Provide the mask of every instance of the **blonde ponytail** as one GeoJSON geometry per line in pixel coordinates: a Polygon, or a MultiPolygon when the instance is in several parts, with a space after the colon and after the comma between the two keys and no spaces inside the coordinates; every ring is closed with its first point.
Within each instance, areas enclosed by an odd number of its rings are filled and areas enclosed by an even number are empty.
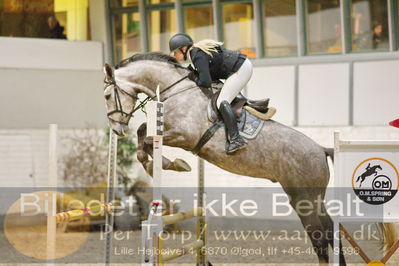
{"type": "Polygon", "coordinates": [[[219,42],[214,40],[206,39],[204,40],[202,40],[192,45],[194,46],[191,47],[195,47],[200,49],[204,52],[213,57],[212,52],[217,52],[217,47],[223,45],[223,42],[219,42]]]}

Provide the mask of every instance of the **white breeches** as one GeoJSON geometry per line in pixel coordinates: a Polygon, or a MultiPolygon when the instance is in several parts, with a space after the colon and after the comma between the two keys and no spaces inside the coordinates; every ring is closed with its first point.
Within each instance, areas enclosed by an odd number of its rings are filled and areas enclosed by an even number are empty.
{"type": "Polygon", "coordinates": [[[221,103],[224,101],[231,103],[238,94],[246,85],[252,76],[253,68],[252,64],[248,58],[243,62],[243,63],[237,72],[233,74],[228,78],[226,80],[223,87],[217,100],[217,107],[219,108],[221,103]]]}

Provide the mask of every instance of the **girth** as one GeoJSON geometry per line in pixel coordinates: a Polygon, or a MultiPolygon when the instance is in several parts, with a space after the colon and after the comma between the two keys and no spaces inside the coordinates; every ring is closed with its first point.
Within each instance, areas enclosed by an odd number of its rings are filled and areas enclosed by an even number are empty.
{"type": "MultiPolygon", "coordinates": [[[[220,93],[220,90],[216,91],[218,92],[213,93],[212,88],[210,89],[200,87],[202,92],[206,95],[211,102],[214,112],[217,114],[218,118],[215,122],[213,122],[211,126],[205,131],[192,151],[193,154],[197,155],[202,147],[210,140],[217,131],[217,130],[223,126],[224,126],[224,124],[223,120],[221,120],[216,104],[217,103],[217,99],[220,93]]],[[[233,110],[237,117],[241,116],[240,115],[240,111],[242,107],[245,103],[245,101],[236,101],[233,105],[233,110]]]]}
{"type": "Polygon", "coordinates": [[[219,128],[223,126],[224,124],[220,119],[212,124],[210,128],[207,129],[198,142],[192,151],[193,154],[197,155],[202,147],[209,141],[219,128]]]}
{"type": "MultiPolygon", "coordinates": [[[[206,95],[208,99],[210,99],[213,111],[216,114],[215,119],[211,126],[204,132],[196,145],[192,151],[193,154],[197,155],[202,147],[211,139],[218,129],[224,125],[224,123],[219,114],[217,106],[217,99],[220,93],[220,89],[214,93],[212,89],[200,87],[201,91],[206,95]]],[[[243,110],[243,106],[247,104],[248,105],[253,108],[257,111],[263,113],[267,113],[268,109],[268,105],[269,99],[264,100],[260,101],[251,101],[242,96],[238,95],[231,104],[233,112],[237,118],[240,118],[243,110]]]]}

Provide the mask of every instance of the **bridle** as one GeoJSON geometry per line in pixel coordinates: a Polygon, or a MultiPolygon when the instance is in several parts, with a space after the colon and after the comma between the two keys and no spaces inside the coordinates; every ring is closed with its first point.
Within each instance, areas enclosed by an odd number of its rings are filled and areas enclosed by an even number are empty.
{"type": "Polygon", "coordinates": [[[117,85],[115,80],[113,79],[110,81],[106,79],[104,81],[105,85],[105,89],[111,85],[114,85],[114,91],[115,109],[107,113],[107,115],[108,119],[109,119],[124,125],[128,125],[128,123],[130,119],[135,111],[135,109],[130,112],[129,113],[124,111],[123,108],[120,98],[119,91],[131,97],[133,99],[137,101],[138,97],[129,93],[124,90],[123,90],[117,85]],[[122,121],[115,121],[111,116],[116,113],[120,113],[122,116],[122,121]]]}
{"type": "MultiPolygon", "coordinates": [[[[136,111],[140,109],[145,113],[144,108],[147,103],[155,98],[156,96],[152,97],[148,96],[142,101],[139,102],[141,103],[130,112],[125,112],[123,109],[122,104],[120,98],[119,92],[123,93],[127,95],[137,102],[138,98],[138,97],[127,92],[119,87],[116,83],[115,79],[112,76],[112,80],[105,79],[104,82],[105,83],[104,88],[105,89],[111,85],[114,85],[114,91],[115,109],[107,113],[107,117],[111,120],[126,126],[128,125],[130,119],[136,111]],[[120,113],[122,116],[122,121],[116,121],[110,116],[116,113],[120,113]]],[[[165,92],[182,81],[188,77],[188,75],[187,75],[170,85],[162,91],[159,93],[161,94],[165,92]]]]}

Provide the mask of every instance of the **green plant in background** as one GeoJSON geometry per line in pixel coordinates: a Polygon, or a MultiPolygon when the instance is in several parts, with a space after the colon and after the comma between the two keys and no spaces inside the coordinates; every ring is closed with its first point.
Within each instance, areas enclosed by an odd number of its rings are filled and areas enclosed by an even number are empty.
{"type": "MultiPolygon", "coordinates": [[[[123,184],[126,192],[128,186],[131,181],[128,174],[132,167],[134,162],[134,156],[137,149],[135,143],[134,143],[132,134],[128,133],[123,137],[118,137],[117,154],[117,175],[119,184],[123,184]]],[[[108,147],[109,141],[109,126],[105,130],[105,143],[108,147]]]]}
{"type": "Polygon", "coordinates": [[[108,149],[106,145],[104,145],[104,134],[100,131],[96,129],[87,128],[82,130],[75,130],[62,137],[59,150],[63,152],[60,158],[60,166],[59,168],[60,174],[63,178],[65,186],[79,188],[91,186],[98,184],[106,180],[107,172],[107,161],[108,149]]]}
{"type": "MultiPolygon", "coordinates": [[[[106,186],[107,182],[107,165],[109,141],[109,127],[103,131],[96,129],[91,129],[88,125],[87,129],[81,130],[75,130],[62,138],[61,149],[63,153],[60,160],[61,165],[60,170],[60,175],[62,176],[66,186],[76,187],[81,187],[106,186]]],[[[117,163],[117,175],[119,184],[123,184],[125,193],[131,182],[129,177],[129,173],[132,168],[134,161],[134,157],[137,149],[132,134],[129,134],[124,137],[118,138],[117,163]]]]}

